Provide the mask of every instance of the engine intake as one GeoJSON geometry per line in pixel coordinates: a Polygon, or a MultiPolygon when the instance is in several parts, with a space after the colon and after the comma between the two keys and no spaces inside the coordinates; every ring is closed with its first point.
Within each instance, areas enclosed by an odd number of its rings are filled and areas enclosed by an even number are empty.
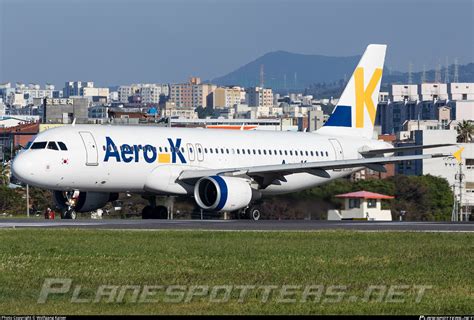
{"type": "Polygon", "coordinates": [[[231,211],[240,209],[248,206],[252,199],[252,189],[247,180],[241,178],[220,176],[211,176],[202,178],[196,183],[194,190],[194,195],[198,205],[205,210],[216,211],[231,211]]]}

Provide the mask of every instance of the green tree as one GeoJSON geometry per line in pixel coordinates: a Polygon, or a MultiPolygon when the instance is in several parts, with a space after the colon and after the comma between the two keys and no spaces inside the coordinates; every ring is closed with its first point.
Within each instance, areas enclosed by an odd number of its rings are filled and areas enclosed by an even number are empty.
{"type": "Polygon", "coordinates": [[[458,134],[457,138],[457,142],[463,143],[467,143],[471,142],[474,135],[474,126],[471,122],[464,120],[460,123],[458,123],[457,128],[457,134],[458,134]]]}

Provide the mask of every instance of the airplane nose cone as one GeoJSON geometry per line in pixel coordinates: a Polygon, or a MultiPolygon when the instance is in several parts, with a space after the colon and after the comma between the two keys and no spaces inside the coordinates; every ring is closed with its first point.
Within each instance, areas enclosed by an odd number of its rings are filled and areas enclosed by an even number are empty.
{"type": "Polygon", "coordinates": [[[28,183],[28,180],[32,178],[31,177],[33,174],[33,162],[31,161],[30,160],[28,156],[24,154],[18,154],[13,161],[11,171],[12,169],[12,174],[19,180],[25,183],[28,183]]]}

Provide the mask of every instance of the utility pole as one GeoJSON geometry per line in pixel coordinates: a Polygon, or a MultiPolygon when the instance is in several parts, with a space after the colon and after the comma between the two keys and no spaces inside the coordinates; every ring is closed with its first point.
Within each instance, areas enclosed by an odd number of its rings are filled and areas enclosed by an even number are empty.
{"type": "Polygon", "coordinates": [[[455,191],[455,182],[452,186],[453,192],[453,205],[451,221],[454,222],[458,221],[457,220],[457,199],[455,191]]]}
{"type": "Polygon", "coordinates": [[[26,204],[27,208],[26,213],[27,211],[27,216],[29,219],[30,215],[29,200],[29,186],[27,183],[26,188],[26,204]]]}

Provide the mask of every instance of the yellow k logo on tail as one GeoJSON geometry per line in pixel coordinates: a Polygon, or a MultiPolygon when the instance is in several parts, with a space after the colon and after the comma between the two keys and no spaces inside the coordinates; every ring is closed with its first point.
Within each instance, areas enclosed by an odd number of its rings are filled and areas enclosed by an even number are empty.
{"type": "Polygon", "coordinates": [[[355,86],[356,106],[356,128],[364,128],[364,107],[366,105],[369,116],[373,125],[375,121],[376,108],[372,99],[373,93],[382,76],[382,68],[376,68],[364,92],[364,67],[357,67],[354,73],[355,86]]]}

